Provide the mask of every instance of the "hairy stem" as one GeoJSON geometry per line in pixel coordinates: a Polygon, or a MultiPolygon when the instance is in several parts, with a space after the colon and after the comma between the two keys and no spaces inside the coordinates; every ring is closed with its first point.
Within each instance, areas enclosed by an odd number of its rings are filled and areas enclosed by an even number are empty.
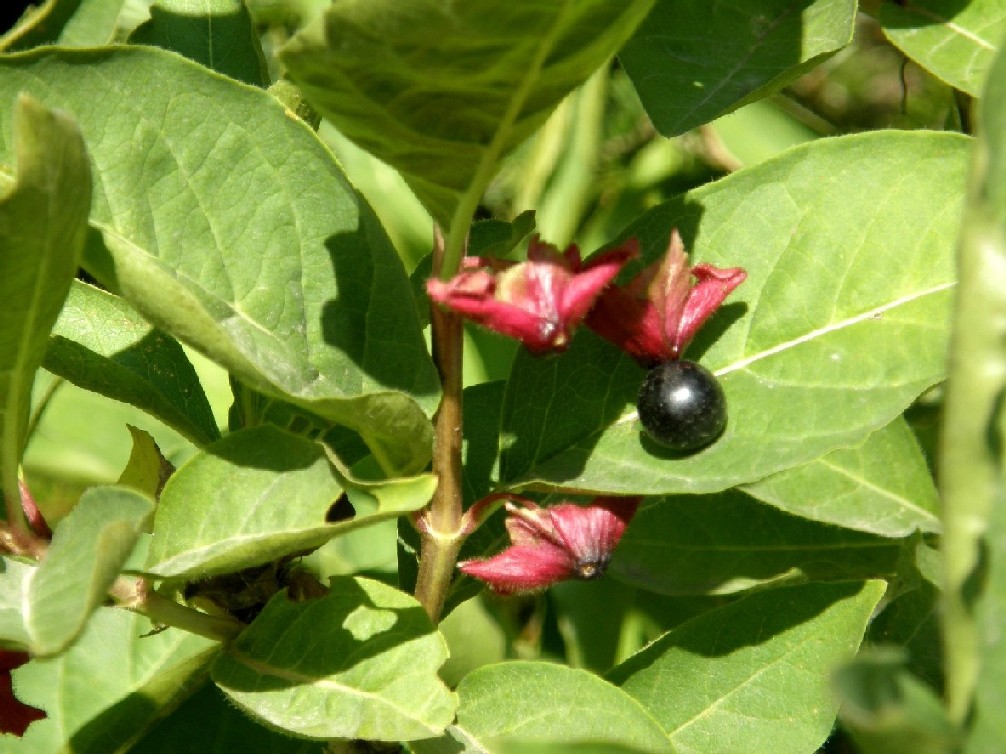
{"type": "Polygon", "coordinates": [[[149,582],[142,578],[119,577],[108,592],[118,606],[144,615],[156,624],[171,626],[218,641],[225,642],[234,638],[246,627],[236,619],[210,615],[178,603],[159,594],[151,588],[149,582]]]}
{"type": "MultiPolygon", "coordinates": [[[[462,529],[462,394],[463,324],[460,316],[433,305],[431,312],[433,357],[441,378],[443,398],[434,420],[434,440],[433,471],[438,475],[438,486],[421,526],[421,554],[415,595],[434,622],[439,619],[461,545],[465,535],[462,529]]],[[[444,244],[442,235],[437,231],[433,256],[433,273],[438,274],[444,261],[444,244]]]]}

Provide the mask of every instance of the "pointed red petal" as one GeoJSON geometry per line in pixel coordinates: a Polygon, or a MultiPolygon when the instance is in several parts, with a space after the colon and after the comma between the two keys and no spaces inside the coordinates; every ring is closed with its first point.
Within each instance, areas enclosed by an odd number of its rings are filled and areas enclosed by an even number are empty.
{"type": "Polygon", "coordinates": [[[579,324],[587,315],[603,291],[617,275],[628,261],[638,253],[635,238],[621,246],[601,253],[591,258],[581,271],[571,276],[561,293],[560,314],[564,322],[579,324]]]}
{"type": "Polygon", "coordinates": [[[542,590],[555,583],[573,577],[573,565],[568,553],[548,542],[532,546],[515,545],[488,559],[464,561],[457,566],[461,571],[488,584],[495,592],[502,594],[520,594],[542,590]]]}
{"type": "Polygon", "coordinates": [[[680,356],[701,326],[719,307],[731,292],[746,279],[747,273],[743,268],[731,268],[721,269],[705,263],[692,268],[692,273],[698,281],[688,294],[674,340],[675,353],[680,356]]]}

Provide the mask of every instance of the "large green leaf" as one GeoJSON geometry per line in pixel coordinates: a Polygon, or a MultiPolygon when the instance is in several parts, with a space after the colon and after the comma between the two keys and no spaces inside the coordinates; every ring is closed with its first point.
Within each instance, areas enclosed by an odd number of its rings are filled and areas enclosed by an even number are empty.
{"type": "Polygon", "coordinates": [[[791,513],[815,520],[890,537],[906,536],[916,530],[931,532],[939,530],[937,491],[926,460],[910,427],[901,417],[852,447],[838,449],[805,465],[767,477],[744,487],[745,491],[761,500],[791,513]]]}
{"type": "Polygon", "coordinates": [[[87,491],[67,517],[62,520],[54,531],[52,543],[45,557],[32,575],[22,612],[29,637],[29,647],[33,655],[40,656],[55,654],[63,650],[80,634],[92,612],[106,600],[106,594],[133,548],[153,509],[153,504],[148,498],[130,489],[113,487],[96,487],[87,491]]]}
{"type": "MultiPolygon", "coordinates": [[[[458,687],[460,705],[456,724],[450,730],[450,738],[465,745],[464,751],[497,753],[518,745],[549,744],[558,752],[566,744],[594,744],[613,747],[604,751],[622,751],[620,747],[653,754],[670,754],[673,749],[660,727],[638,702],[597,675],[551,663],[519,661],[496,664],[475,670],[464,678],[458,687]]],[[[417,754],[462,751],[459,747],[448,748],[445,741],[429,741],[412,745],[417,754]]]]}
{"type": "MultiPolygon", "coordinates": [[[[17,474],[25,443],[33,381],[44,354],[49,333],[56,320],[78,266],[84,243],[91,200],[90,177],[86,148],[77,125],[66,113],[54,112],[27,95],[17,96],[12,126],[8,109],[0,106],[8,146],[14,141],[5,158],[16,160],[15,184],[0,198],[0,319],[0,436],[0,489],[8,502],[18,499],[17,474]]],[[[0,101],[11,102],[14,93],[0,101]]]]}
{"type": "Polygon", "coordinates": [[[289,116],[269,94],[238,84],[164,50],[140,47],[97,50],[46,50],[0,59],[0,95],[23,90],[38,92],[48,102],[72,109],[94,143],[92,154],[97,176],[93,223],[104,242],[89,244],[89,268],[162,330],[198,348],[261,393],[296,403],[327,419],[350,426],[364,437],[389,471],[407,473],[422,469],[429,459],[432,432],[427,416],[437,404],[437,379],[419,329],[402,265],[371,211],[350,188],[326,148],[304,122],[289,116]]]}
{"type": "Polygon", "coordinates": [[[759,592],[681,624],[613,670],[608,677],[643,704],[661,724],[679,754],[731,754],[748,751],[801,754],[817,750],[830,733],[837,709],[829,684],[829,674],[856,652],[871,613],[885,590],[883,581],[840,584],[813,584],[759,592]]]}
{"type": "Polygon", "coordinates": [[[809,521],[777,511],[737,492],[732,491],[716,495],[661,498],[640,508],[619,545],[609,571],[621,580],[663,594],[728,594],[768,583],[792,580],[834,581],[894,576],[902,552],[901,542],[809,521]]]}
{"type": "Polygon", "coordinates": [[[611,3],[604,0],[567,0],[545,3],[534,0],[490,0],[446,5],[435,0],[350,0],[332,4],[323,16],[315,18],[283,49],[282,58],[292,79],[302,88],[309,101],[344,134],[403,173],[424,204],[445,228],[467,223],[500,158],[541,125],[553,108],[619,48],[653,4],[651,0],[611,3]],[[461,215],[451,222],[460,205],[461,215]]]}
{"type": "Polygon", "coordinates": [[[1006,444],[1006,254],[1006,52],[1000,52],[993,66],[978,123],[976,145],[959,254],[961,286],[955,312],[941,445],[940,471],[945,537],[942,545],[944,585],[943,620],[948,710],[953,721],[961,724],[968,716],[975,722],[967,752],[992,752],[1001,747],[1006,725],[1002,702],[1002,685],[1006,680],[1006,644],[1002,632],[1006,602],[1006,444]]]}
{"type": "Polygon", "coordinates": [[[642,436],[634,402],[644,373],[633,361],[588,332],[578,333],[569,352],[547,361],[519,354],[508,382],[502,421],[501,479],[511,486],[541,486],[621,493],[709,492],[756,480],[858,442],[897,417],[916,396],[943,377],[947,323],[955,275],[952,250],[958,227],[969,139],[949,134],[884,132],[817,141],[699,189],[648,212],[623,233],[639,239],[645,263],[663,255],[671,228],[680,228],[695,262],[746,267],[749,277],[699,336],[687,355],[716,372],[726,394],[731,417],[724,435],[713,445],[690,456],[671,455],[642,436]]]}
{"type": "Polygon", "coordinates": [[[982,88],[996,52],[1006,32],[1006,7],[1001,0],[914,0],[903,3],[885,2],[880,4],[878,18],[888,38],[910,58],[950,85],[976,97],[981,95],[982,88]]]}
{"type": "Polygon", "coordinates": [[[354,485],[331,465],[323,445],[268,425],[234,433],[212,445],[179,468],[164,487],[155,519],[154,536],[146,571],[164,578],[189,578],[236,571],[293,553],[312,550],[345,531],[398,516],[427,504],[436,483],[431,474],[363,486],[360,493],[372,501],[371,510],[360,510],[351,520],[326,524],[326,515],[348,483],[354,485]]]}
{"type": "Polygon", "coordinates": [[[150,19],[135,30],[129,37],[129,43],[154,45],[177,52],[207,67],[238,80],[255,85],[268,84],[265,62],[248,11],[241,0],[157,0],[150,7],[150,19]]]}
{"type": "Polygon", "coordinates": [[[671,137],[708,122],[729,111],[774,92],[852,41],[857,2],[850,0],[658,0],[653,11],[618,55],[654,124],[661,133],[671,137]]]}
{"type": "Polygon", "coordinates": [[[415,599],[381,583],[361,578],[336,577],[327,596],[299,603],[290,601],[284,591],[274,597],[250,627],[219,656],[212,669],[212,678],[238,707],[275,727],[301,737],[401,741],[440,735],[453,718],[458,699],[439,680],[436,672],[447,658],[447,645],[415,599]]]}
{"type": "Polygon", "coordinates": [[[114,608],[102,608],[94,615],[83,635],[67,652],[55,658],[35,659],[13,672],[13,682],[21,701],[46,711],[48,717],[31,725],[22,739],[0,736],[0,754],[107,754],[124,750],[171,705],[186,697],[205,676],[206,669],[220,646],[209,640],[174,628],[159,630],[141,615],[114,608]]]}
{"type": "Polygon", "coordinates": [[[194,369],[179,344],[154,328],[123,300],[97,288],[75,281],[53,330],[43,364],[50,371],[81,387],[133,405],[157,417],[200,446],[218,439],[219,433],[212,412],[194,369]]]}

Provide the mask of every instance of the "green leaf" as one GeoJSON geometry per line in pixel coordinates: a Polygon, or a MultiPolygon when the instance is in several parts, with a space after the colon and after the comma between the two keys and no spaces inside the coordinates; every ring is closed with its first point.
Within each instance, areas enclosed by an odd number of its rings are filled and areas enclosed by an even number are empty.
{"type": "Polygon", "coordinates": [[[1000,0],[972,0],[963,3],[958,0],[916,0],[906,3],[881,3],[879,9],[878,18],[886,35],[904,54],[948,84],[975,97],[981,96],[982,88],[1006,29],[1006,8],[1000,0]]]}
{"type": "Polygon", "coordinates": [[[66,653],[50,659],[35,659],[13,672],[13,684],[21,701],[46,711],[48,718],[31,724],[23,739],[0,736],[0,754],[103,754],[129,750],[129,745],[169,707],[190,693],[205,676],[206,670],[219,645],[204,638],[172,628],[159,631],[144,617],[118,608],[100,608],[81,637],[66,653]]]}
{"type": "Polygon", "coordinates": [[[317,742],[287,737],[265,728],[229,704],[218,688],[211,684],[207,684],[149,732],[129,750],[138,754],[232,754],[239,751],[243,754],[325,754],[325,746],[317,742]]]}
{"type": "Polygon", "coordinates": [[[838,449],[805,465],[767,477],[744,487],[745,492],[782,510],[814,520],[889,537],[905,537],[914,531],[937,532],[940,528],[938,513],[938,495],[925,458],[910,427],[901,417],[867,437],[855,446],[838,449]]]}
{"type": "Polygon", "coordinates": [[[118,480],[117,485],[133,488],[154,500],[158,500],[163,486],[174,469],[161,453],[153,437],[148,433],[136,427],[128,426],[132,441],[132,448],[129,459],[118,480]]]}
{"type": "Polygon", "coordinates": [[[617,579],[657,593],[676,595],[701,594],[729,594],[761,585],[795,580],[838,581],[895,575],[903,546],[897,541],[809,521],[767,507],[740,493],[731,491],[717,495],[660,498],[641,507],[619,544],[609,570],[617,579]]]}
{"type": "Polygon", "coordinates": [[[944,643],[960,642],[946,649],[947,695],[951,718],[959,722],[966,714],[972,726],[965,749],[968,754],[995,754],[1006,735],[1006,718],[1001,695],[1006,681],[1006,640],[1001,633],[1006,622],[1006,364],[1006,228],[1006,51],[1000,50],[992,67],[978,124],[978,137],[960,251],[961,283],[950,353],[950,371],[941,444],[941,479],[947,535],[943,545],[946,598],[943,604],[944,643]],[[967,697],[974,683],[974,698],[967,697]]]}
{"type": "MultiPolygon", "coordinates": [[[[452,727],[452,737],[468,741],[472,751],[496,752],[507,746],[526,744],[602,744],[646,752],[666,754],[673,751],[660,727],[639,703],[602,678],[588,672],[545,662],[512,661],[484,667],[469,673],[458,686],[458,695],[461,701],[456,725],[452,727]]],[[[413,746],[418,754],[437,751],[425,748],[425,742],[413,746]]]]}
{"type": "Polygon", "coordinates": [[[1006,644],[998,634],[1002,619],[1002,563],[1006,558],[1006,525],[1002,521],[1006,483],[1006,456],[1003,439],[1006,428],[1006,296],[1002,295],[1006,284],[1006,54],[1000,52],[994,64],[976,129],[977,137],[958,257],[960,289],[953,315],[953,331],[949,351],[939,471],[943,508],[944,539],[942,544],[944,581],[943,628],[946,657],[946,699],[951,720],[959,724],[974,712],[978,729],[985,728],[993,741],[1006,730],[1006,718],[1002,714],[998,682],[1006,677],[1006,644]],[[983,688],[976,712],[971,708],[980,663],[987,662],[988,685],[983,688]],[[980,625],[975,618],[976,598],[983,581],[987,591],[980,608],[984,616],[980,625]]]}
{"type": "MultiPolygon", "coordinates": [[[[8,512],[13,509],[11,501],[18,500],[17,474],[25,444],[32,386],[35,374],[42,361],[47,339],[75,275],[83,248],[91,200],[90,177],[87,152],[79,128],[67,114],[50,110],[27,95],[18,95],[13,110],[13,153],[16,163],[15,185],[0,198],[0,298],[4,303],[0,310],[0,397],[0,489],[8,502],[8,512]]],[[[6,108],[1,108],[5,120],[9,117],[6,108]]]]}
{"type": "Polygon", "coordinates": [[[204,445],[219,438],[219,432],[210,407],[194,369],[179,344],[154,328],[123,300],[97,288],[75,281],[53,330],[43,363],[47,369],[81,387],[135,406],[162,420],[198,445],[204,445]]]}
{"type": "Polygon", "coordinates": [[[855,653],[871,614],[885,589],[883,581],[861,583],[813,584],[757,592],[721,608],[712,610],[680,625],[612,671],[608,677],[643,704],[661,724],[679,754],[733,754],[740,751],[804,754],[818,749],[830,733],[837,709],[829,684],[830,673],[855,653]]]}
{"type": "Polygon", "coordinates": [[[431,474],[382,482],[363,482],[347,477],[332,465],[323,445],[269,425],[232,433],[180,467],[164,486],[155,518],[154,537],[146,571],[160,577],[180,579],[232,572],[297,552],[312,550],[344,532],[396,517],[427,504],[437,483],[431,474]],[[344,489],[352,488],[356,516],[337,523],[326,523],[327,514],[344,489]]]}
{"type": "Polygon", "coordinates": [[[851,42],[857,7],[855,0],[716,0],[658,0],[652,12],[618,56],[632,80],[646,110],[658,130],[666,136],[678,135],[778,90],[851,42]]]}
{"type": "Polygon", "coordinates": [[[0,647],[26,650],[29,639],[22,612],[34,567],[13,559],[2,557],[0,561],[0,647]]]}
{"type": "Polygon", "coordinates": [[[445,228],[467,223],[500,158],[526,138],[545,121],[554,106],[615,53],[650,8],[652,0],[612,3],[602,0],[551,2],[495,0],[449,5],[430,0],[403,3],[392,0],[355,0],[335,3],[294,37],[280,55],[292,79],[301,87],[310,102],[346,136],[401,171],[424,204],[445,228]]]}
{"type": "Polygon", "coordinates": [[[269,83],[265,63],[248,11],[241,0],[158,0],[150,6],[150,20],[138,27],[129,37],[129,43],[152,45],[172,50],[215,71],[240,81],[259,86],[269,83]]]}
{"type": "Polygon", "coordinates": [[[417,324],[404,269],[370,209],[357,197],[316,135],[268,94],[231,81],[171,53],[153,48],[132,47],[98,51],[43,50],[0,60],[0,95],[27,89],[73,111],[95,144],[92,155],[98,176],[93,222],[105,242],[89,245],[88,267],[107,287],[117,291],[163,331],[198,348],[260,393],[297,404],[329,420],[348,425],[366,440],[390,475],[420,471],[429,460],[433,434],[428,418],[438,399],[437,377],[417,324]]]}
{"type": "Polygon", "coordinates": [[[90,616],[106,599],[106,594],[133,548],[154,507],[148,498],[130,489],[111,487],[96,487],[87,491],[67,517],[56,526],[49,551],[31,576],[23,614],[32,654],[38,656],[57,654],[65,649],[83,630],[90,616]]]}
{"type": "Polygon", "coordinates": [[[381,583],[361,578],[339,577],[332,580],[328,596],[300,603],[291,602],[284,592],[273,597],[255,621],[215,661],[211,675],[227,696],[243,710],[272,726],[301,737],[401,741],[440,735],[453,718],[457,700],[436,675],[447,656],[446,644],[415,599],[381,583]]]}
{"type": "Polygon", "coordinates": [[[896,650],[873,650],[863,653],[852,662],[836,671],[833,684],[842,702],[840,719],[862,754],[943,754],[958,750],[959,733],[949,722],[940,700],[934,692],[903,669],[903,655],[896,650]]]}
{"type": "Polygon", "coordinates": [[[896,418],[914,398],[945,375],[946,323],[954,286],[953,239],[960,222],[961,190],[970,140],[950,134],[884,132],[817,141],[703,187],[646,213],[623,232],[640,240],[644,264],[663,256],[671,228],[679,227],[695,262],[746,267],[749,277],[699,335],[688,354],[716,373],[726,394],[730,417],[725,434],[711,446],[690,456],[673,455],[642,436],[634,403],[644,372],[634,362],[588,332],[578,332],[568,353],[546,361],[518,354],[508,384],[502,420],[501,479],[511,487],[556,487],[596,492],[656,494],[717,491],[811,461],[836,448],[853,445],[896,418]]]}

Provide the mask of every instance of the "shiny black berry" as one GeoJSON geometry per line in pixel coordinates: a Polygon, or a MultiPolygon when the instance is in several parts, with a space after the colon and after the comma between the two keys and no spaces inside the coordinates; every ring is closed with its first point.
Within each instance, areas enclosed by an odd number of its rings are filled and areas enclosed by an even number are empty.
{"type": "Polygon", "coordinates": [[[648,435],[657,442],[679,451],[697,450],[713,442],[723,431],[727,419],[725,395],[714,375],[704,367],[694,362],[675,360],[659,364],[648,373],[639,391],[637,402],[638,415],[648,435]]]}

